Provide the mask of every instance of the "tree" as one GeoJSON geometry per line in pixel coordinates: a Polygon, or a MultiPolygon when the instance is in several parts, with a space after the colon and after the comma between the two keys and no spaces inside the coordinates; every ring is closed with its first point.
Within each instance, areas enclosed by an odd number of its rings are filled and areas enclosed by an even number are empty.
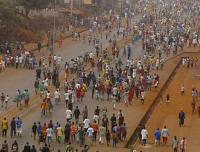
{"type": "Polygon", "coordinates": [[[47,8],[49,4],[51,1],[52,0],[18,0],[19,5],[25,6],[24,7],[26,10],[26,15],[28,15],[28,14],[31,9],[42,9],[47,8]]]}
{"type": "Polygon", "coordinates": [[[12,35],[14,31],[16,31],[20,24],[20,20],[18,15],[17,12],[15,5],[9,1],[6,1],[0,0],[0,32],[2,37],[1,38],[1,42],[3,38],[4,42],[5,40],[9,40],[13,38],[12,37],[11,35],[12,35]]]}

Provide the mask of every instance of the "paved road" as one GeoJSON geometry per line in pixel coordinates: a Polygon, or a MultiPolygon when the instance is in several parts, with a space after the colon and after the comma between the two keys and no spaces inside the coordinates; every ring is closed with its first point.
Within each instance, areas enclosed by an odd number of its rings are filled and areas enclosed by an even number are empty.
{"type": "MultiPolygon", "coordinates": [[[[34,110],[29,112],[26,116],[23,117],[23,121],[25,125],[23,127],[23,138],[17,138],[17,141],[20,143],[24,143],[27,141],[28,141],[36,145],[38,145],[38,143],[32,139],[31,134],[31,127],[33,123],[34,122],[38,122],[39,120],[42,124],[45,122],[49,122],[49,120],[53,120],[53,122],[60,122],[63,127],[65,123],[65,110],[66,110],[64,101],[62,101],[62,103],[58,105],[55,105],[55,108],[53,113],[52,116],[45,117],[41,117],[41,113],[40,108],[34,109],[34,110]]],[[[89,114],[91,121],[92,119],[94,110],[98,104],[101,109],[105,107],[109,109],[112,109],[113,106],[111,102],[103,101],[104,102],[93,100],[91,98],[91,93],[89,90],[85,98],[84,99],[83,103],[75,104],[74,107],[77,105],[80,107],[81,111],[82,111],[85,105],[88,105],[89,114]]],[[[140,49],[140,45],[136,45],[138,46],[135,46],[135,56],[140,56],[141,51],[140,49]]],[[[60,148],[64,149],[64,145],[60,145],[59,147],[56,143],[51,144],[57,148],[54,149],[60,148]]],[[[118,111],[109,110],[109,117],[111,116],[113,112],[117,112],[118,111]]],[[[115,108],[119,110],[123,105],[124,108],[124,105],[122,104],[120,104],[115,108]]],[[[9,139],[9,143],[13,141],[9,139]]],[[[23,146],[23,144],[19,146],[23,146]]],[[[0,139],[2,139],[1,136],[0,139]]],[[[98,145],[99,144],[95,145],[98,146],[98,145]]]]}
{"type": "MultiPolygon", "coordinates": [[[[45,118],[41,118],[41,114],[40,109],[35,109],[27,114],[23,119],[24,124],[23,129],[23,138],[19,138],[17,139],[19,143],[26,143],[24,142],[29,141],[37,145],[37,142],[34,142],[32,138],[30,133],[33,122],[36,122],[41,121],[42,123],[47,122],[51,119],[55,122],[58,121],[62,124],[62,127],[65,123],[65,110],[66,110],[64,101],[60,105],[55,105],[55,109],[52,116],[47,117],[45,118]]],[[[27,88],[32,91],[33,91],[32,84],[33,79],[34,81],[34,71],[22,70],[19,71],[21,72],[17,71],[17,72],[15,76],[14,76],[10,74],[9,76],[1,75],[0,78],[4,79],[0,89],[9,91],[11,94],[9,95],[15,95],[15,90],[18,88],[22,89],[23,88],[27,88]],[[9,84],[15,84],[13,85],[8,86],[10,85],[9,84]],[[7,82],[5,81],[9,82],[11,83],[5,83],[7,82]]],[[[68,60],[86,52],[92,50],[94,50],[92,46],[88,46],[88,44],[87,43],[77,42],[71,41],[70,39],[66,39],[63,46],[59,51],[58,49],[57,54],[59,54],[64,58],[68,60]]],[[[82,110],[85,105],[91,105],[87,107],[89,108],[89,116],[93,116],[94,109],[98,104],[102,109],[105,105],[105,102],[101,102],[99,103],[91,99],[91,95],[89,91],[88,93],[83,104],[81,103],[79,106],[81,110],[82,110]]],[[[136,57],[140,57],[143,53],[141,47],[141,42],[139,42],[132,46],[133,50],[132,55],[136,57]]],[[[108,47],[108,43],[109,42],[105,41],[105,37],[103,37],[103,41],[104,47],[108,47]]],[[[106,107],[109,109],[112,109],[112,103],[106,103],[106,107]]],[[[8,71],[4,74],[11,72],[9,73],[15,73],[16,71],[13,69],[8,71]]],[[[119,104],[121,105],[117,105],[117,109],[118,109],[123,105],[119,104]]],[[[113,112],[114,111],[110,110],[109,114],[110,116],[113,112]]],[[[12,142],[11,138],[8,142],[12,142]]],[[[2,108],[0,112],[3,112],[2,108]]],[[[20,147],[24,145],[22,144],[21,144],[20,147]]],[[[0,139],[2,139],[1,136],[0,139]]]]}
{"type": "MultiPolygon", "coordinates": [[[[33,96],[34,89],[33,85],[35,78],[35,71],[33,70],[20,69],[18,70],[11,68],[13,69],[9,69],[5,72],[0,75],[1,84],[0,87],[0,92],[4,92],[9,94],[10,97],[14,97],[16,93],[16,90],[19,89],[21,90],[28,89],[31,93],[33,96]]],[[[80,55],[82,55],[86,52],[93,51],[94,49],[93,45],[89,46],[88,43],[78,42],[70,40],[72,39],[69,39],[65,40],[61,49],[57,49],[56,53],[59,55],[61,55],[63,58],[62,66],[64,66],[65,62],[66,61],[76,57],[80,55]]],[[[108,43],[103,36],[103,42],[104,46],[108,44],[108,43]]],[[[0,113],[2,113],[3,109],[0,109],[0,113]]],[[[13,105],[13,103],[10,103],[10,105],[13,105]]]]}
{"type": "MultiPolygon", "coordinates": [[[[9,95],[12,99],[16,94],[16,90],[19,89],[21,90],[28,89],[32,96],[34,93],[34,88],[33,86],[35,78],[35,72],[34,70],[20,69],[17,70],[13,68],[7,68],[6,71],[0,74],[0,93],[3,92],[9,95]]],[[[86,42],[74,41],[70,38],[64,40],[62,48],[59,49],[58,46],[55,50],[55,54],[60,55],[62,56],[63,60],[61,64],[64,67],[65,62],[80,55],[84,55],[87,52],[93,51],[95,50],[93,45],[89,46],[87,40],[86,42]]],[[[43,55],[49,55],[48,54],[47,49],[43,48],[40,54],[43,54],[39,55],[37,51],[36,54],[37,58],[38,58],[43,55]]],[[[107,41],[105,37],[105,33],[103,33],[102,42],[104,48],[108,46],[109,42],[107,41]]],[[[133,55],[137,56],[140,52],[141,51],[133,47],[133,55]]],[[[16,106],[14,102],[10,102],[8,106],[9,107],[11,107],[16,106]]],[[[4,108],[0,108],[0,114],[4,113],[5,109],[4,108]]],[[[115,29],[112,33],[111,37],[111,39],[115,33],[116,36],[116,31],[115,29]]],[[[138,16],[134,20],[138,20],[142,17],[138,16]]],[[[88,32],[89,31],[85,32],[87,34],[88,32]]],[[[120,38],[118,40],[122,38],[120,36],[120,38]]]]}

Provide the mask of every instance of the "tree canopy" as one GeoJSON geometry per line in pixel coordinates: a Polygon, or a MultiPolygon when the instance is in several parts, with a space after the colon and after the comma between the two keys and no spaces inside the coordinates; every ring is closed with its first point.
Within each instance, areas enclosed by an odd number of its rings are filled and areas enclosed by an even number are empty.
{"type": "Polygon", "coordinates": [[[3,38],[8,39],[13,32],[13,31],[17,29],[17,28],[20,24],[20,20],[18,15],[17,12],[15,5],[9,1],[4,1],[0,0],[0,33],[5,37],[3,38]]]}
{"type": "Polygon", "coordinates": [[[42,9],[48,7],[48,6],[51,1],[52,0],[19,0],[19,4],[23,6],[27,9],[29,10],[32,9],[42,9]]]}

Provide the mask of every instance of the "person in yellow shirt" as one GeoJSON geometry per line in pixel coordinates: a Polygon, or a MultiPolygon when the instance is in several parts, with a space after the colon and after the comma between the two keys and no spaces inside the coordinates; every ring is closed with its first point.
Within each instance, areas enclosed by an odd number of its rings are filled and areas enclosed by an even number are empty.
{"type": "Polygon", "coordinates": [[[106,69],[104,67],[102,70],[102,75],[105,80],[106,77],[106,69]]]}
{"type": "Polygon", "coordinates": [[[87,90],[87,86],[84,82],[82,85],[83,92],[84,91],[86,94],[87,90]]]}
{"type": "Polygon", "coordinates": [[[57,138],[59,145],[61,142],[63,134],[63,130],[61,126],[60,127],[60,123],[57,128],[57,138]]]}
{"type": "Polygon", "coordinates": [[[7,134],[8,126],[8,122],[6,118],[5,116],[2,122],[2,136],[5,136],[6,138],[7,134]]]}

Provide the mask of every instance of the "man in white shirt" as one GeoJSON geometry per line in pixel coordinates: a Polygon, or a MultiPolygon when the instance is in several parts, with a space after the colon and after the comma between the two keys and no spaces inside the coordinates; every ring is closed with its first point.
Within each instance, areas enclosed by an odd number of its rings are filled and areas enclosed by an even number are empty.
{"type": "Polygon", "coordinates": [[[94,130],[90,125],[88,129],[87,128],[87,133],[89,140],[89,144],[92,145],[93,138],[94,130]]]}
{"type": "Polygon", "coordinates": [[[142,139],[141,143],[144,147],[146,145],[146,141],[148,136],[148,132],[145,127],[141,130],[141,133],[142,139]]]}
{"type": "Polygon", "coordinates": [[[66,103],[66,108],[68,105],[69,99],[69,95],[70,95],[68,91],[67,90],[64,94],[64,98],[66,103]]]}
{"type": "Polygon", "coordinates": [[[47,135],[47,144],[50,146],[53,134],[53,129],[49,127],[48,127],[46,131],[47,135]]]}
{"type": "Polygon", "coordinates": [[[19,67],[22,67],[23,59],[22,54],[19,58],[19,67]]]}
{"type": "Polygon", "coordinates": [[[50,91],[49,90],[46,94],[46,97],[48,101],[50,101],[51,95],[50,91]]]}
{"type": "Polygon", "coordinates": [[[85,132],[86,132],[90,125],[90,120],[87,118],[86,118],[83,123],[84,123],[84,128],[85,132]]]}
{"type": "Polygon", "coordinates": [[[61,64],[62,58],[59,54],[57,57],[57,64],[61,64]]]}
{"type": "Polygon", "coordinates": [[[55,103],[56,103],[60,102],[60,93],[58,89],[54,92],[55,103]]]}
{"type": "Polygon", "coordinates": [[[72,111],[69,109],[67,109],[66,112],[66,116],[67,122],[71,120],[72,118],[72,111]]]}
{"type": "Polygon", "coordinates": [[[7,94],[5,98],[5,102],[6,106],[5,104],[5,109],[7,109],[8,102],[10,98],[7,94]]]}
{"type": "Polygon", "coordinates": [[[99,125],[99,116],[95,114],[94,113],[93,120],[96,121],[99,125]]]}
{"type": "Polygon", "coordinates": [[[18,69],[19,61],[19,57],[17,55],[15,59],[16,69],[18,69]]]}

